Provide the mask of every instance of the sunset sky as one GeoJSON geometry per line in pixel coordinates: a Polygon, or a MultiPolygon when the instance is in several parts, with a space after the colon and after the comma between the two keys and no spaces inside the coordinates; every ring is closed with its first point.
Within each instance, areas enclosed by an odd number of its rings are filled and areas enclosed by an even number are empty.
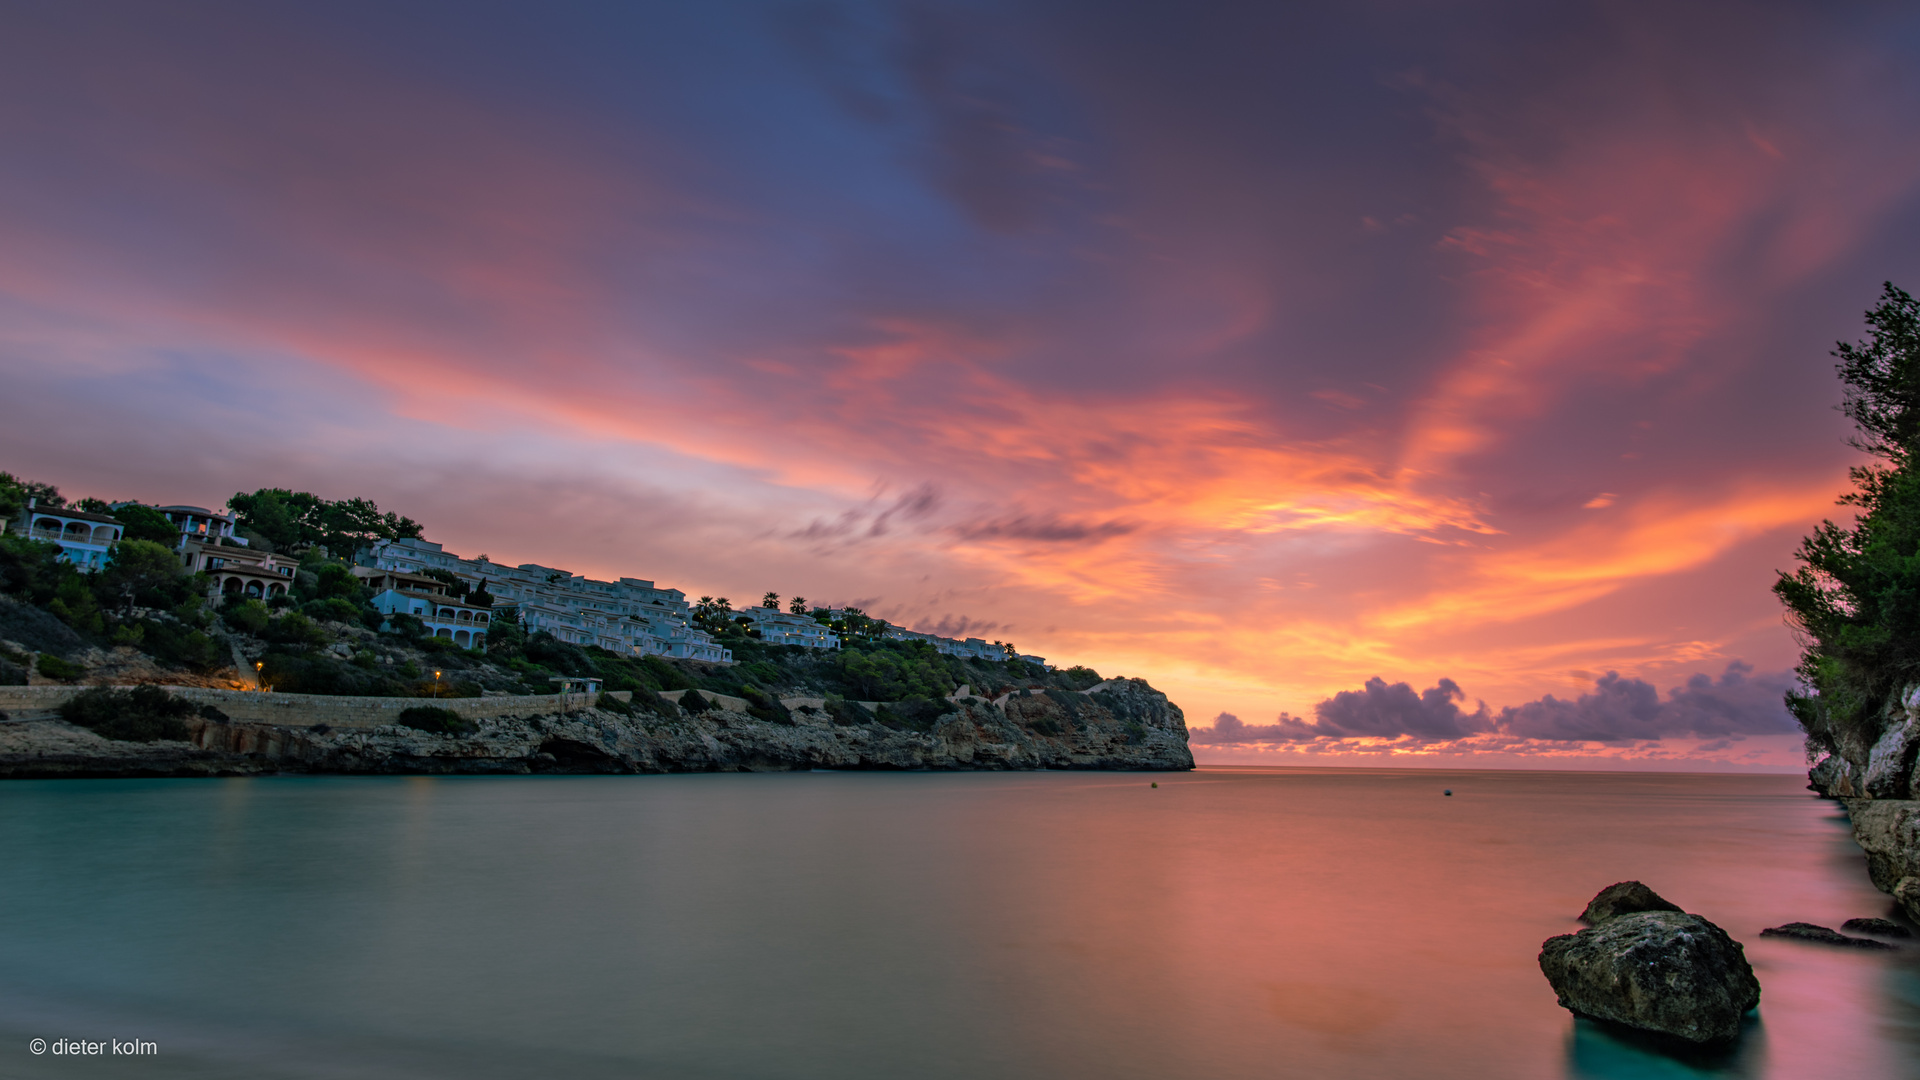
{"type": "Polygon", "coordinates": [[[368,498],[420,520],[448,549],[748,600],[769,589],[1152,681],[1187,710],[1201,761],[1787,767],[1801,758],[1780,698],[1797,650],[1768,587],[1810,525],[1830,515],[1853,462],[1828,349],[1857,336],[1883,281],[1920,286],[1920,9],[1910,4],[1122,3],[249,3],[14,3],[0,42],[0,468],[100,497],[213,505],[262,485],[368,498]]]}

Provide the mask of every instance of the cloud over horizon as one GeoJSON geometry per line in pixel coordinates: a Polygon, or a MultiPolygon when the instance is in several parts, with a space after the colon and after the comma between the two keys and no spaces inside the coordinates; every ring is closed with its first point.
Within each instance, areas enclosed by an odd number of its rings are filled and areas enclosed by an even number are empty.
{"type": "Polygon", "coordinates": [[[1456,743],[1482,735],[1497,736],[1484,749],[1509,750],[1512,739],[1543,742],[1616,744],[1683,737],[1740,739],[1747,736],[1789,734],[1798,730],[1782,699],[1796,681],[1789,671],[1754,677],[1752,665],[1733,660],[1718,678],[1697,672],[1662,696],[1653,684],[1610,671],[1596,679],[1592,691],[1564,700],[1551,694],[1492,714],[1483,702],[1470,714],[1459,707],[1466,695],[1453,680],[1442,678],[1435,687],[1417,693],[1408,682],[1389,684],[1375,676],[1360,691],[1341,691],[1314,705],[1315,719],[1310,723],[1283,712],[1274,724],[1248,725],[1232,713],[1222,712],[1211,727],[1192,729],[1191,742],[1208,745],[1357,740],[1395,740],[1421,745],[1456,743]]]}

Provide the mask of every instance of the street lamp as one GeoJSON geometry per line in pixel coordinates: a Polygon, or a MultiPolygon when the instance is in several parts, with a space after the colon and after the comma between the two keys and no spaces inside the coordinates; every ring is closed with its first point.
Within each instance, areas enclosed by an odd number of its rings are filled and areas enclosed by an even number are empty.
{"type": "Polygon", "coordinates": [[[441,672],[437,670],[434,672],[435,684],[435,690],[434,695],[436,699],[439,697],[438,688],[440,684],[441,672]]]}
{"type": "Polygon", "coordinates": [[[263,670],[263,661],[256,661],[255,665],[256,669],[256,689],[260,691],[265,691],[263,678],[261,674],[263,670]]]}

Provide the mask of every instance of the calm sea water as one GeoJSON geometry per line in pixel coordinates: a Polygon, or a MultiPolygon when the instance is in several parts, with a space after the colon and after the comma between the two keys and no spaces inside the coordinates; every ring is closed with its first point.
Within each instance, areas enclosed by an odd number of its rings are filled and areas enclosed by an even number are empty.
{"type": "Polygon", "coordinates": [[[1920,948],[1870,955],[1757,937],[1763,925],[1887,914],[1837,813],[1790,777],[1486,772],[1207,769],[1193,774],[810,774],[620,777],[11,782],[0,785],[0,1075],[12,1077],[681,1077],[696,1078],[1845,1077],[1862,1080],[1920,1075],[1920,948]],[[1620,1041],[1556,1007],[1534,957],[1602,885],[1635,876],[1743,940],[1765,988],[1759,1021],[1731,1057],[1683,1063],[1620,1041]],[[159,1053],[141,1059],[32,1057],[31,1038],[150,1039],[159,1053]]]}

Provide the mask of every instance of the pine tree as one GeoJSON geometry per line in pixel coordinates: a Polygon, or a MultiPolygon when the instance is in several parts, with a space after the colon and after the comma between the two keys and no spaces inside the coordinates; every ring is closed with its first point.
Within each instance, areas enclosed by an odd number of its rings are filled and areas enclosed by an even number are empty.
{"type": "Polygon", "coordinates": [[[1795,552],[1801,568],[1781,575],[1774,586],[1804,647],[1797,673],[1805,689],[1788,693],[1787,704],[1806,732],[1809,756],[1825,751],[1861,761],[1883,730],[1901,688],[1920,680],[1920,303],[1888,282],[1878,305],[1865,314],[1870,334],[1859,345],[1840,343],[1833,353],[1846,393],[1841,409],[1857,426],[1849,443],[1881,460],[1850,469],[1854,489],[1838,501],[1859,509],[1851,527],[1824,520],[1795,552]]]}

